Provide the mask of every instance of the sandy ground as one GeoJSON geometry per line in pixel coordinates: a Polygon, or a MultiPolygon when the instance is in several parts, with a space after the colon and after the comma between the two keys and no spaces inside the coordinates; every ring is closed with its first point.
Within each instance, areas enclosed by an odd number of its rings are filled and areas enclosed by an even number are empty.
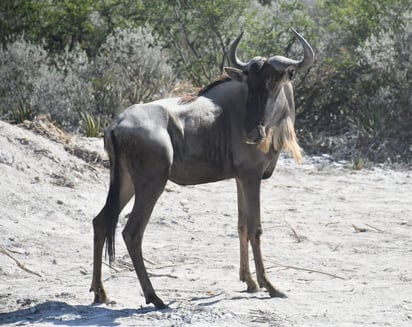
{"type": "MultiPolygon", "coordinates": [[[[0,325],[71,326],[315,326],[412,326],[412,172],[376,168],[368,170],[354,171],[325,157],[311,157],[298,167],[289,158],[282,157],[272,178],[264,182],[262,190],[263,251],[269,277],[289,298],[272,300],[265,291],[249,294],[238,278],[239,252],[237,226],[236,188],[233,180],[185,188],[171,183],[160,199],[146,231],[143,250],[155,289],[170,308],[159,312],[146,304],[120,235],[130,206],[121,214],[117,240],[117,260],[112,269],[104,265],[105,286],[112,301],[111,305],[92,306],[93,294],[89,292],[92,267],[92,220],[104,203],[108,184],[108,171],[101,166],[89,164],[65,151],[63,145],[26,130],[0,121],[0,325]]],[[[76,144],[102,152],[102,140],[75,139],[76,144]]]]}

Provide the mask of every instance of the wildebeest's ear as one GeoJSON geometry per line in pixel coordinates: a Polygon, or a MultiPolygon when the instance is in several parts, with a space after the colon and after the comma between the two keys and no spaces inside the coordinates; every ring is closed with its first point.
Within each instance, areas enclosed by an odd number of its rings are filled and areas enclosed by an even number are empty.
{"type": "Polygon", "coordinates": [[[224,67],[224,70],[227,75],[233,80],[237,81],[244,82],[247,80],[247,75],[241,70],[236,68],[230,67],[224,67]]]}

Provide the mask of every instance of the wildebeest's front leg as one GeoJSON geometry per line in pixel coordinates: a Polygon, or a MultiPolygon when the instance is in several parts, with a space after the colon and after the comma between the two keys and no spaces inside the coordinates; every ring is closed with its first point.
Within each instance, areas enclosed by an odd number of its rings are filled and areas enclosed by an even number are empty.
{"type": "Polygon", "coordinates": [[[244,204],[246,203],[245,199],[245,195],[239,180],[236,180],[237,184],[238,198],[238,229],[240,245],[240,260],[239,277],[241,281],[246,282],[248,292],[253,292],[257,291],[257,286],[251,275],[249,267],[249,253],[248,249],[249,241],[248,237],[247,218],[247,209],[244,204]]]}
{"type": "Polygon", "coordinates": [[[253,172],[248,172],[238,177],[237,181],[238,193],[239,221],[239,231],[241,247],[241,265],[240,269],[241,279],[244,278],[248,285],[248,291],[253,285],[253,281],[250,275],[247,259],[247,246],[245,250],[245,242],[247,245],[247,240],[245,241],[244,231],[246,226],[247,232],[247,239],[250,241],[254,257],[257,278],[259,286],[267,289],[271,297],[284,297],[285,295],[279,291],[271,284],[266,275],[260,244],[260,238],[262,231],[260,212],[260,194],[261,176],[253,172]]]}

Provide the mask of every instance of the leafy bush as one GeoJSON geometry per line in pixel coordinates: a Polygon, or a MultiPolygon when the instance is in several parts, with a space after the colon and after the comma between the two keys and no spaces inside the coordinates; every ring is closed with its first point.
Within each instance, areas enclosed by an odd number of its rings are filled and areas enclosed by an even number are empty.
{"type": "Polygon", "coordinates": [[[374,35],[367,39],[357,50],[360,56],[359,67],[363,69],[363,73],[360,77],[358,85],[360,93],[359,96],[359,104],[362,109],[359,116],[361,120],[361,124],[370,134],[379,133],[384,133],[390,136],[392,124],[403,126],[397,133],[411,136],[410,126],[403,125],[407,122],[410,122],[412,115],[411,111],[412,105],[412,54],[410,45],[412,40],[412,15],[410,12],[405,18],[405,23],[400,31],[395,32],[391,30],[374,35]]]}
{"type": "Polygon", "coordinates": [[[317,44],[317,63],[311,70],[304,84],[297,84],[297,121],[300,139],[307,150],[329,152],[337,158],[346,159],[361,158],[375,162],[412,162],[412,132],[410,127],[412,123],[411,110],[411,73],[412,69],[411,54],[411,17],[410,2],[403,0],[388,2],[380,0],[372,4],[366,0],[324,1],[329,7],[329,12],[319,18],[319,34],[322,35],[317,44]],[[324,22],[334,22],[330,26],[324,22]],[[384,17],[377,21],[375,17],[384,17]],[[341,13],[353,13],[349,15],[341,13]]]}
{"type": "Polygon", "coordinates": [[[68,130],[74,131],[78,130],[80,118],[79,111],[89,112],[93,110],[93,96],[90,82],[88,80],[88,72],[89,66],[87,58],[83,51],[76,52],[72,51],[69,55],[61,55],[54,58],[55,64],[48,67],[46,71],[41,74],[35,86],[33,94],[33,102],[37,112],[51,115],[51,119],[68,130]]]}
{"type": "Polygon", "coordinates": [[[360,57],[358,66],[363,72],[359,77],[356,85],[357,111],[353,117],[358,119],[357,124],[369,138],[377,139],[381,143],[379,149],[380,153],[376,153],[374,160],[379,155],[389,156],[391,160],[398,161],[402,156],[404,161],[411,160],[412,152],[412,131],[411,127],[412,117],[412,53],[411,49],[412,35],[412,12],[403,15],[404,24],[402,24],[400,30],[395,31],[390,29],[371,36],[356,50],[360,57]]]}
{"type": "Polygon", "coordinates": [[[19,39],[17,41],[9,45],[7,50],[2,46],[0,50],[0,111],[2,119],[10,119],[18,122],[22,119],[26,119],[33,115],[35,111],[35,106],[32,95],[37,82],[43,71],[47,70],[47,52],[43,50],[41,46],[32,44],[19,39]]]}
{"type": "MultiPolygon", "coordinates": [[[[20,122],[25,119],[31,119],[37,114],[47,114],[60,125],[72,129],[78,122],[77,107],[89,111],[91,97],[87,83],[78,72],[67,66],[62,70],[53,65],[45,50],[39,45],[35,45],[20,39],[8,45],[7,50],[2,48],[0,52],[0,73],[2,77],[0,84],[0,111],[3,118],[16,122],[20,122]]],[[[61,62],[65,61],[60,57],[61,62]]]]}
{"type": "Polygon", "coordinates": [[[85,130],[87,134],[99,134],[94,130],[104,128],[103,124],[96,124],[90,129],[84,129],[85,117],[92,117],[99,121],[106,121],[131,104],[148,101],[166,94],[173,81],[171,70],[167,63],[168,58],[159,47],[151,46],[153,40],[148,29],[118,29],[114,35],[109,37],[99,52],[99,56],[93,61],[89,60],[84,51],[77,47],[58,55],[48,56],[46,51],[39,45],[34,45],[21,39],[0,50],[0,73],[3,77],[0,83],[0,109],[1,117],[15,122],[33,118],[35,114],[48,114],[53,121],[71,131],[85,130]]]}
{"type": "Polygon", "coordinates": [[[195,86],[202,86],[223,72],[223,67],[226,62],[226,52],[230,42],[241,29],[240,23],[244,20],[244,10],[250,2],[246,0],[226,0],[206,1],[202,0],[182,1],[143,0],[141,22],[152,27],[156,43],[170,52],[171,63],[175,71],[184,79],[190,80],[195,86]]]}
{"type": "Polygon", "coordinates": [[[110,36],[102,46],[92,68],[91,77],[94,98],[95,100],[95,110],[96,114],[106,116],[111,118],[121,110],[134,103],[146,102],[153,99],[165,96],[174,80],[171,69],[168,64],[168,58],[165,52],[158,47],[153,45],[153,38],[149,29],[139,28],[137,29],[129,28],[124,30],[116,29],[114,35],[110,36]]]}

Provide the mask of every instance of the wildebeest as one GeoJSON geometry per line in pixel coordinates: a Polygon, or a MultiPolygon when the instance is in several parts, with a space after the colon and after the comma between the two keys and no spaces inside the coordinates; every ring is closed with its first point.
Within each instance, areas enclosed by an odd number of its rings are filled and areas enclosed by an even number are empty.
{"type": "Polygon", "coordinates": [[[232,68],[226,68],[227,76],[201,90],[196,97],[187,102],[177,98],[165,99],[145,104],[134,105],[125,110],[105,132],[104,140],[110,163],[110,185],[106,202],[103,208],[93,221],[94,233],[94,251],[93,274],[91,289],[94,293],[94,303],[103,303],[108,301],[101,278],[102,254],[105,241],[110,261],[114,258],[114,236],[119,213],[135,194],[134,205],[122,234],[142,288],[147,304],[151,303],[160,309],[165,307],[164,302],[157,296],[148,276],[143,260],[142,247],[143,234],[154,207],[168,180],[184,186],[235,178],[238,196],[238,230],[240,241],[240,280],[246,282],[248,292],[257,291],[257,286],[249,271],[248,243],[252,247],[258,285],[265,288],[273,298],[285,296],[271,284],[265,273],[260,245],[260,237],[262,233],[260,210],[260,192],[261,180],[271,177],[281,150],[288,150],[298,162],[301,157],[300,148],[297,142],[294,128],[295,112],[291,81],[298,71],[305,69],[313,63],[314,57],[312,48],[300,34],[294,31],[303,48],[304,53],[303,60],[297,61],[279,55],[268,58],[256,57],[246,63],[239,60],[236,50],[242,34],[233,42],[229,50],[229,58],[232,68]]]}

